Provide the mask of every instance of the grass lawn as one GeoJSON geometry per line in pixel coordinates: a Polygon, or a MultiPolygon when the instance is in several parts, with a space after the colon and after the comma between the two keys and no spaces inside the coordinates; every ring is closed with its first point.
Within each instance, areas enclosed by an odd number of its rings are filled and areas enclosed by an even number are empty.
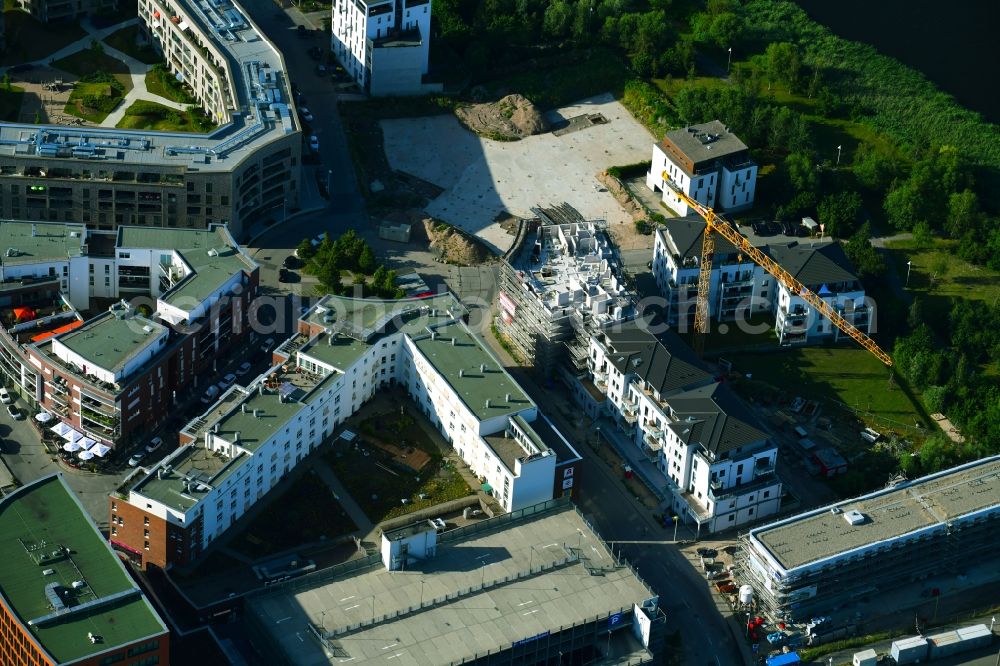
{"type": "Polygon", "coordinates": [[[127,66],[123,62],[101,52],[87,47],[53,63],[53,66],[64,71],[83,77],[99,72],[106,72],[112,75],[124,88],[123,95],[128,93],[133,87],[127,66]]]}
{"type": "Polygon", "coordinates": [[[889,382],[889,372],[878,359],[861,347],[811,347],[786,348],[774,353],[748,354],[729,354],[725,357],[733,363],[733,368],[746,375],[752,373],[752,379],[771,385],[788,396],[819,400],[825,409],[839,406],[857,411],[858,418],[877,426],[898,428],[910,432],[918,422],[930,427],[930,422],[922,405],[912,398],[908,388],[897,375],[889,382]]]}
{"type": "Polygon", "coordinates": [[[116,127],[124,129],[147,129],[159,131],[178,131],[200,133],[207,133],[217,128],[200,109],[194,108],[187,111],[180,111],[152,102],[144,100],[138,100],[127,109],[124,116],[116,127]]]}
{"type": "Polygon", "coordinates": [[[148,91],[172,101],[184,104],[196,104],[197,100],[179,80],[163,65],[157,65],[146,74],[145,81],[148,91]]]}
{"type": "Polygon", "coordinates": [[[0,65],[13,65],[42,59],[86,35],[85,31],[75,22],[59,22],[48,24],[42,24],[25,12],[15,9],[7,9],[4,13],[6,24],[6,38],[7,48],[0,56],[0,65]]]}
{"type": "Polygon", "coordinates": [[[342,440],[336,440],[333,450],[326,453],[326,458],[348,491],[372,522],[376,523],[444,502],[468,496],[472,491],[451,463],[443,459],[442,452],[410,415],[404,416],[395,413],[379,415],[363,420],[358,428],[363,440],[365,434],[396,445],[413,447],[428,453],[432,459],[418,474],[394,464],[388,454],[369,443],[356,449],[342,440]],[[427,495],[425,499],[420,499],[421,494],[427,495]],[[409,500],[403,505],[401,499],[409,500]]]}
{"type": "MultiPolygon", "coordinates": [[[[718,322],[713,319],[711,323],[711,330],[705,335],[704,344],[705,351],[723,351],[733,349],[741,349],[770,344],[777,344],[777,337],[774,331],[775,321],[773,317],[769,315],[760,314],[743,321],[718,322]]],[[[680,336],[690,345],[693,345],[693,334],[687,333],[680,336]]],[[[692,307],[690,327],[694,327],[694,312],[692,307]]]]}
{"type": "Polygon", "coordinates": [[[138,46],[136,38],[139,33],[139,26],[133,25],[124,28],[110,35],[103,40],[106,44],[146,64],[154,64],[162,62],[162,58],[151,45],[138,46]]]}
{"type": "Polygon", "coordinates": [[[96,123],[102,122],[107,116],[121,102],[122,96],[121,91],[109,82],[85,82],[81,81],[76,83],[64,110],[68,114],[96,123]]]}
{"type": "Polygon", "coordinates": [[[24,90],[17,86],[11,85],[8,89],[0,85],[0,121],[17,121],[22,103],[24,90]]]}
{"type": "Polygon", "coordinates": [[[338,503],[329,487],[314,473],[308,472],[302,476],[286,491],[279,497],[268,497],[267,501],[277,505],[295,509],[286,511],[263,511],[231,544],[235,550],[255,559],[290,549],[297,545],[318,541],[323,537],[331,539],[353,532],[357,528],[338,503]]]}
{"type": "Polygon", "coordinates": [[[625,84],[632,76],[625,62],[617,54],[603,48],[595,48],[582,53],[565,54],[548,59],[540,59],[536,62],[530,61],[510,75],[484,82],[482,86],[495,95],[519,93],[531,100],[543,111],[563,106],[600,93],[611,92],[616,98],[620,98],[625,84]]]}
{"type": "Polygon", "coordinates": [[[973,265],[956,257],[955,252],[957,241],[936,239],[930,247],[920,247],[912,240],[890,242],[886,247],[890,262],[890,269],[895,268],[902,282],[906,282],[908,260],[912,262],[907,290],[922,297],[928,320],[933,321],[948,317],[955,299],[981,300],[993,304],[1000,300],[1000,274],[985,267],[973,265]],[[935,269],[946,266],[945,272],[934,277],[935,269]]]}

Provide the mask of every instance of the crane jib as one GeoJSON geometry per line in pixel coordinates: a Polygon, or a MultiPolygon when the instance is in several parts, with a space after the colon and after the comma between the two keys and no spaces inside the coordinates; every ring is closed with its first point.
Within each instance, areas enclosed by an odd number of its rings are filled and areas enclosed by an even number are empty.
{"type": "Polygon", "coordinates": [[[706,221],[706,226],[699,279],[698,300],[695,310],[696,349],[700,351],[708,323],[708,299],[714,244],[713,233],[719,233],[736,248],[774,277],[792,293],[802,298],[832,323],[889,367],[893,365],[893,359],[873,341],[869,336],[849,322],[818,296],[773,260],[751,244],[742,234],[725,220],[716,215],[712,209],[693,199],[681,190],[664,170],[662,174],[664,183],[686,204],[697,212],[706,221]]]}

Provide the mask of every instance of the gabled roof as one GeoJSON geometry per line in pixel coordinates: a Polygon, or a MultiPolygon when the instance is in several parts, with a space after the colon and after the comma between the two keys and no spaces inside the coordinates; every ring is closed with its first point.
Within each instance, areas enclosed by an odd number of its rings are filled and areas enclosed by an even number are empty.
{"type": "Polygon", "coordinates": [[[758,419],[728,385],[721,383],[713,383],[669,397],[669,404],[678,420],[668,425],[684,443],[697,442],[716,455],[765,439],[769,436],[763,429],[758,419]]]}
{"type": "MultiPolygon", "coordinates": [[[[704,234],[706,223],[700,216],[693,214],[687,216],[667,219],[665,223],[658,227],[656,233],[660,235],[665,246],[670,252],[684,258],[701,256],[704,234]]],[[[737,254],[738,250],[727,240],[716,233],[715,242],[715,256],[737,254]]]]}
{"type": "Polygon", "coordinates": [[[710,381],[713,377],[702,365],[693,352],[676,334],[668,330],[654,336],[649,320],[634,320],[619,326],[618,330],[605,332],[605,343],[608,347],[610,363],[620,372],[635,374],[647,383],[662,396],[710,381]]]}
{"type": "Polygon", "coordinates": [[[822,243],[813,245],[793,242],[787,244],[767,246],[767,253],[794,277],[807,286],[814,286],[828,283],[849,282],[858,280],[854,267],[839,242],[822,243]]]}

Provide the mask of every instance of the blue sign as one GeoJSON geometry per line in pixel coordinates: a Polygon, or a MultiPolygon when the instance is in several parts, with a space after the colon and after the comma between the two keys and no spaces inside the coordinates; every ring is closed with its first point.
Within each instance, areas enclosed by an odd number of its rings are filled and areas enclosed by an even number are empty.
{"type": "Polygon", "coordinates": [[[622,617],[622,613],[617,613],[609,616],[609,627],[613,628],[618,625],[621,621],[622,617]]]}
{"type": "Polygon", "coordinates": [[[753,654],[757,654],[759,650],[759,644],[757,643],[753,643],[752,646],[752,652],[753,654]]]}
{"type": "Polygon", "coordinates": [[[511,647],[517,647],[534,641],[545,637],[549,635],[550,631],[544,631],[544,632],[528,638],[521,639],[513,643],[511,647]]]}

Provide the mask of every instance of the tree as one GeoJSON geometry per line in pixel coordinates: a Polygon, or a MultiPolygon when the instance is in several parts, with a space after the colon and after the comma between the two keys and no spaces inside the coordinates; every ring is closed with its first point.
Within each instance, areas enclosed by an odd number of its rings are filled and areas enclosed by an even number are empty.
{"type": "Polygon", "coordinates": [[[970,189],[966,189],[961,192],[954,193],[949,196],[948,207],[948,214],[945,225],[948,235],[954,238],[960,238],[966,231],[977,231],[980,226],[980,214],[978,196],[970,189]]]}
{"type": "Polygon", "coordinates": [[[797,89],[800,79],[802,65],[798,47],[788,42],[770,43],[765,52],[765,60],[768,72],[769,80],[780,81],[793,90],[797,89]]]}
{"type": "Polygon", "coordinates": [[[860,195],[856,192],[840,192],[822,198],[817,205],[817,213],[819,220],[824,226],[824,232],[828,235],[843,238],[849,237],[857,231],[858,221],[861,211],[862,201],[860,195]]]}
{"type": "Polygon", "coordinates": [[[886,189],[898,173],[897,165],[893,160],[878,149],[868,144],[860,144],[855,152],[851,169],[860,185],[869,190],[878,191],[886,189]]]}
{"type": "Polygon", "coordinates": [[[564,0],[555,0],[545,11],[543,23],[543,29],[546,35],[556,39],[564,39],[570,35],[574,14],[573,8],[564,0]]]}
{"type": "Polygon", "coordinates": [[[388,272],[384,265],[379,265],[373,274],[372,285],[376,291],[380,291],[384,285],[388,272]]]}
{"type": "Polygon", "coordinates": [[[375,255],[370,246],[366,243],[358,259],[358,268],[365,274],[370,274],[375,267],[376,263],[375,255]]]}
{"type": "Polygon", "coordinates": [[[913,239],[918,248],[930,248],[933,244],[933,234],[929,224],[925,221],[921,220],[915,223],[912,230],[913,239]]]}
{"type": "Polygon", "coordinates": [[[910,306],[908,314],[907,322],[910,328],[914,329],[925,323],[925,316],[924,299],[917,295],[913,300],[910,306]]]}
{"type": "Polygon", "coordinates": [[[10,91],[11,89],[11,79],[8,71],[4,71],[2,80],[3,86],[5,90],[10,91]]]}
{"type": "Polygon", "coordinates": [[[887,270],[883,257],[870,242],[871,234],[870,225],[866,222],[859,229],[844,245],[844,250],[848,257],[853,263],[859,277],[864,280],[880,277],[887,270]]]}
{"type": "Polygon", "coordinates": [[[788,180],[794,192],[815,191],[818,186],[818,177],[812,155],[802,152],[788,154],[784,162],[788,180]]]}

